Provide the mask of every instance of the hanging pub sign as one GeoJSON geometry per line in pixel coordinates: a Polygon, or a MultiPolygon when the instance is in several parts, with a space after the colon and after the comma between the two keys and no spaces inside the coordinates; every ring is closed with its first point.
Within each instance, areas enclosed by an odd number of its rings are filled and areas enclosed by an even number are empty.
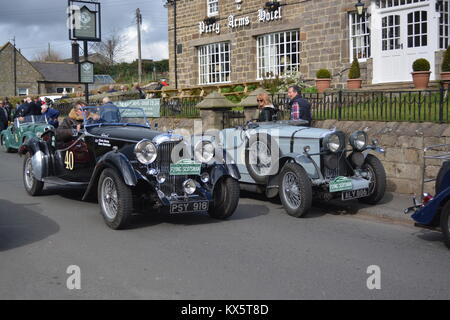
{"type": "Polygon", "coordinates": [[[101,42],[101,12],[100,3],[96,2],[81,1],[75,0],[69,0],[68,13],[68,18],[69,36],[70,40],[81,41],[86,41],[101,42]]]}
{"type": "Polygon", "coordinates": [[[84,61],[79,63],[79,82],[82,83],[88,84],[90,83],[94,83],[94,63],[93,63],[89,61],[84,61]]]}

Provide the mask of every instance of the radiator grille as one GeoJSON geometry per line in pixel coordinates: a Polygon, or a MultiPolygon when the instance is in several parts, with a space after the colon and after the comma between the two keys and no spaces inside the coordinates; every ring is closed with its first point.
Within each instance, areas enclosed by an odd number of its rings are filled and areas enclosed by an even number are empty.
{"type": "Polygon", "coordinates": [[[160,185],[161,190],[164,194],[169,195],[175,193],[179,195],[184,193],[182,186],[182,182],[184,182],[189,176],[170,176],[170,166],[172,162],[171,156],[173,148],[180,142],[166,142],[158,145],[158,156],[156,161],[151,164],[151,168],[157,169],[160,172],[167,173],[167,178],[165,182],[160,185]]]}

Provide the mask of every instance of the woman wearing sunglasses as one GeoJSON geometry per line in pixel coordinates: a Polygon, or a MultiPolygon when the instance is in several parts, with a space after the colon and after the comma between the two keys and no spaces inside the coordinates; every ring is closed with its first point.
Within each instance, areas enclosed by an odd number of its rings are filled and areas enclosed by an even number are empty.
{"type": "Polygon", "coordinates": [[[269,95],[266,93],[259,93],[257,97],[258,108],[259,112],[259,116],[258,121],[261,122],[273,121],[274,115],[276,115],[276,110],[273,104],[271,103],[269,95]]]}

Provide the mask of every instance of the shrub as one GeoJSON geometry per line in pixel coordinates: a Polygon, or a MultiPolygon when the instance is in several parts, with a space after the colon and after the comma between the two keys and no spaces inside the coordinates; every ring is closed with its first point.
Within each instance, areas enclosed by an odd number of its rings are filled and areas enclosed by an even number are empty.
{"type": "Polygon", "coordinates": [[[330,79],[331,77],[331,72],[329,70],[325,69],[321,69],[317,71],[316,76],[319,79],[330,79]]]}
{"type": "Polygon", "coordinates": [[[245,87],[241,85],[238,85],[233,88],[233,92],[244,92],[245,88],[245,87]]]}
{"type": "Polygon", "coordinates": [[[249,93],[250,92],[255,90],[257,87],[257,85],[249,85],[248,88],[249,93]]]}
{"type": "Polygon", "coordinates": [[[226,88],[221,88],[221,93],[228,93],[232,92],[232,88],[230,87],[224,87],[226,88]]]}
{"type": "Polygon", "coordinates": [[[450,72],[450,46],[448,47],[447,47],[446,51],[445,51],[441,68],[442,73],[443,72],[450,72]]]}
{"type": "Polygon", "coordinates": [[[359,79],[361,76],[360,70],[360,66],[358,60],[355,55],[349,73],[349,79],[359,79]]]}
{"type": "Polygon", "coordinates": [[[430,71],[430,64],[427,59],[421,58],[416,60],[415,60],[412,67],[414,72],[425,71],[430,71]]]}

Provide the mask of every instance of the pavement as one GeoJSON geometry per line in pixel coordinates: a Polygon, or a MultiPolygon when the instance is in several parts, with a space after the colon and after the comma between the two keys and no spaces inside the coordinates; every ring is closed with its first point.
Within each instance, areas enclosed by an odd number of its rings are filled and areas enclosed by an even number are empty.
{"type": "Polygon", "coordinates": [[[24,190],[21,173],[22,159],[15,154],[0,153],[0,299],[281,299],[450,299],[450,277],[446,276],[450,267],[450,252],[443,243],[443,235],[438,232],[415,228],[402,215],[404,204],[408,204],[408,197],[387,194],[381,205],[368,207],[355,201],[344,203],[316,203],[305,218],[298,219],[287,215],[279,202],[269,201],[263,197],[243,192],[236,212],[226,221],[215,220],[205,215],[188,214],[180,215],[150,214],[146,216],[136,216],[130,228],[122,231],[110,230],[103,221],[97,203],[81,201],[82,191],[66,187],[46,186],[44,196],[30,198],[24,190]],[[70,266],[80,267],[81,288],[72,290],[66,285],[70,278],[70,266]],[[380,269],[380,289],[369,289],[367,284],[374,265],[380,269]]]}
{"type": "Polygon", "coordinates": [[[334,211],[339,211],[346,214],[356,214],[363,217],[367,217],[375,219],[377,218],[387,222],[391,222],[409,224],[413,225],[413,221],[411,218],[411,214],[404,214],[404,209],[413,205],[413,195],[408,195],[390,192],[386,192],[384,198],[376,205],[371,205],[363,204],[355,200],[344,202],[334,200],[330,202],[334,211]]]}

